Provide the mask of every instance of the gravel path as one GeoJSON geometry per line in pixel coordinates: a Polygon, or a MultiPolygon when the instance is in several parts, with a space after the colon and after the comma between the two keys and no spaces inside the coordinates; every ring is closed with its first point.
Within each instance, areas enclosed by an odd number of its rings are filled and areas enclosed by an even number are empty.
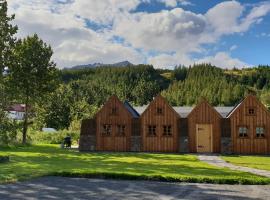
{"type": "Polygon", "coordinates": [[[95,179],[75,178],[53,177],[44,177],[30,181],[4,185],[0,185],[0,200],[17,200],[52,199],[56,200],[61,199],[75,199],[120,200],[124,199],[137,200],[141,199],[148,200],[169,200],[180,199],[221,200],[235,199],[239,200],[270,199],[270,186],[264,185],[225,185],[203,184],[171,183],[147,181],[130,181],[108,180],[95,179]]]}
{"type": "MultiPolygon", "coordinates": [[[[261,170],[247,167],[237,166],[227,162],[218,156],[216,155],[205,155],[203,154],[198,156],[199,160],[200,160],[209,164],[214,165],[220,167],[227,167],[233,170],[238,170],[251,173],[258,175],[263,176],[270,178],[270,171],[265,170],[261,170]]],[[[270,196],[269,194],[269,198],[270,200],[270,196]]]]}

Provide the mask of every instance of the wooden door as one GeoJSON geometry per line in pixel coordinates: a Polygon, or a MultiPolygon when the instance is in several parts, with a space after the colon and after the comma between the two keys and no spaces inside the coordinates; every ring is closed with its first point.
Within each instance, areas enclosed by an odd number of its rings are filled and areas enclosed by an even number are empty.
{"type": "Polygon", "coordinates": [[[203,153],[207,153],[212,152],[212,124],[197,124],[196,126],[197,144],[197,152],[203,153]]]}

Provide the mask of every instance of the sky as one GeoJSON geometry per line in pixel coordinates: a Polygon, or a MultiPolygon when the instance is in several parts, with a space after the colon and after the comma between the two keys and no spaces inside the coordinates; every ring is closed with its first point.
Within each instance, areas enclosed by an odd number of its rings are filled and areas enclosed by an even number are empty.
{"type": "Polygon", "coordinates": [[[19,28],[17,37],[24,37],[36,33],[46,42],[51,45],[54,51],[53,59],[59,68],[66,68],[76,65],[94,63],[114,63],[127,60],[134,64],[151,64],[156,68],[172,68],[177,65],[191,65],[195,63],[209,63],[224,68],[239,68],[256,66],[260,64],[270,64],[270,1],[251,0],[247,1],[193,0],[45,0],[8,0],[9,8],[9,14],[15,14],[15,22],[19,28]]]}

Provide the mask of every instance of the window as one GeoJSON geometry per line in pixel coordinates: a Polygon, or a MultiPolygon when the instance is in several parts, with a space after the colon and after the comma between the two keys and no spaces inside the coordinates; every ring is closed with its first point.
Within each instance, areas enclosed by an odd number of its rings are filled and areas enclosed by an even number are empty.
{"type": "Polygon", "coordinates": [[[117,135],[120,136],[125,136],[125,125],[119,125],[118,123],[117,128],[117,135]]]}
{"type": "Polygon", "coordinates": [[[248,137],[248,128],[246,127],[239,127],[239,131],[238,135],[239,133],[239,137],[243,138],[248,137]]]}
{"type": "Polygon", "coordinates": [[[252,107],[248,108],[247,109],[247,115],[252,115],[250,116],[255,115],[256,115],[256,111],[255,108],[250,108],[252,107]]]}
{"type": "Polygon", "coordinates": [[[110,136],[111,134],[111,124],[104,124],[103,127],[103,131],[102,132],[103,136],[110,136]]]}
{"type": "Polygon", "coordinates": [[[156,136],[156,126],[154,125],[149,125],[148,128],[148,136],[156,136]]]}
{"type": "Polygon", "coordinates": [[[111,107],[111,115],[117,115],[118,111],[117,107],[113,107],[112,109],[111,107]]]}
{"type": "Polygon", "coordinates": [[[157,113],[158,115],[162,115],[163,113],[163,112],[162,108],[158,107],[157,109],[157,113]]]}
{"type": "Polygon", "coordinates": [[[256,127],[256,138],[265,138],[265,131],[264,127],[256,127]]]}
{"type": "Polygon", "coordinates": [[[163,128],[163,136],[172,136],[172,129],[171,125],[164,125],[163,128]]]}

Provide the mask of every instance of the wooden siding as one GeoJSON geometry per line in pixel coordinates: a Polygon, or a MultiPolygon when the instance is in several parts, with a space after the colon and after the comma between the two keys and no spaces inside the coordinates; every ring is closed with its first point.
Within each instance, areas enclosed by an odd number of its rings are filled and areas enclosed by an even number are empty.
{"type": "Polygon", "coordinates": [[[96,134],[97,144],[96,149],[99,151],[130,151],[131,142],[132,122],[133,118],[132,116],[121,101],[115,96],[112,96],[105,104],[99,112],[97,113],[96,118],[96,134]],[[103,125],[106,125],[104,124],[111,125],[111,133],[108,137],[103,134],[103,125]],[[125,135],[120,137],[117,133],[117,125],[125,125],[125,135]],[[116,114],[112,114],[112,109],[113,109],[116,108],[116,114]]]}
{"type": "Polygon", "coordinates": [[[197,144],[196,137],[197,139],[196,130],[196,125],[199,124],[212,124],[212,134],[213,132],[212,139],[212,143],[213,147],[212,150],[215,154],[216,153],[220,152],[221,138],[221,118],[222,118],[218,112],[210,105],[208,103],[205,99],[196,106],[188,116],[188,120],[189,140],[189,152],[193,152],[191,153],[197,152],[197,144]]]}
{"type": "Polygon", "coordinates": [[[146,152],[178,152],[179,148],[178,142],[179,140],[179,116],[163,97],[159,95],[153,100],[141,116],[140,121],[141,121],[142,143],[142,150],[146,152]],[[163,136],[163,125],[170,125],[172,128],[172,136],[163,136]],[[149,136],[148,131],[148,125],[156,126],[156,136],[149,136]],[[162,114],[158,114],[157,111],[158,107],[162,109],[162,114]]]}
{"type": "Polygon", "coordinates": [[[236,108],[230,116],[232,138],[233,150],[234,153],[243,154],[266,154],[270,152],[270,116],[269,112],[259,100],[254,96],[250,95],[245,98],[243,102],[236,108]],[[240,138],[238,134],[238,130],[240,126],[246,126],[248,129],[248,138],[240,138]],[[265,138],[256,138],[256,128],[261,126],[265,127],[265,138]],[[247,113],[249,108],[254,108],[256,113],[253,115],[248,115],[247,113]]]}

